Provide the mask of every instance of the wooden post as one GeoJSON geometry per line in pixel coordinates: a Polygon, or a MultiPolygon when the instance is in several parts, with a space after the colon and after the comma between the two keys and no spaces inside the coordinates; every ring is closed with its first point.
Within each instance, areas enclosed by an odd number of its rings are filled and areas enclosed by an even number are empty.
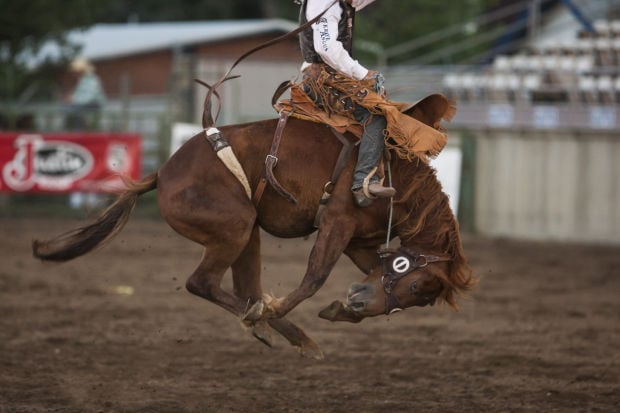
{"type": "Polygon", "coordinates": [[[460,197],[457,215],[459,222],[460,228],[468,232],[476,232],[475,213],[475,187],[476,165],[476,138],[471,132],[463,131],[461,138],[462,161],[461,166],[460,197]]]}

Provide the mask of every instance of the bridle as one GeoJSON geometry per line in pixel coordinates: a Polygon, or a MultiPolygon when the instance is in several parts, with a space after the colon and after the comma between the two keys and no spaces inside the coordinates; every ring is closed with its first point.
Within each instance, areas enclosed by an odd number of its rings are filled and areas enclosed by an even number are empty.
{"type": "MultiPolygon", "coordinates": [[[[382,267],[381,283],[383,287],[385,295],[385,314],[387,314],[404,309],[398,299],[393,292],[394,288],[400,280],[415,270],[426,267],[430,263],[450,261],[450,258],[417,253],[405,247],[401,247],[397,249],[384,248],[378,251],[382,267]]],[[[434,304],[436,298],[436,294],[423,293],[417,289],[417,279],[410,284],[410,292],[418,298],[422,306],[429,304],[434,304]]]]}

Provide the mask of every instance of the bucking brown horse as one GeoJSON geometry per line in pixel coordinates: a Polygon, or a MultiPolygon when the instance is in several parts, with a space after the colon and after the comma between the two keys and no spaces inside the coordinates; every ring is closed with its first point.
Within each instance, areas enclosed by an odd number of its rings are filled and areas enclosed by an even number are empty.
{"type": "MultiPolygon", "coordinates": [[[[329,320],[358,322],[365,317],[387,314],[407,307],[431,305],[438,299],[455,307],[458,294],[471,288],[473,281],[462,247],[457,221],[432,167],[419,160],[408,161],[392,156],[389,168],[397,194],[393,200],[377,199],[370,207],[360,208],[354,205],[350,189],[356,157],[354,150],[338,180],[318,222],[318,232],[303,279],[297,288],[284,297],[277,298],[264,296],[261,283],[260,228],[276,237],[288,238],[307,236],[315,231],[315,219],[325,184],[329,181],[342,145],[326,125],[291,118],[284,129],[275,170],[279,183],[297,199],[295,205],[267,185],[257,206],[252,200],[243,185],[223,164],[202,132],[190,139],[155,173],[138,182],[129,182],[126,190],[92,223],[51,240],[33,242],[33,256],[44,260],[65,261],[83,255],[108,240],[122,229],[141,194],[157,189],[160,214],[174,230],[205,247],[202,259],[185,285],[190,292],[213,302],[243,319],[257,338],[269,344],[272,327],[307,355],[322,357],[320,349],[302,330],[285,318],[290,311],[321,288],[341,254],[347,255],[365,275],[365,279],[350,286],[345,304],[336,300],[318,315],[329,320]],[[232,269],[234,290],[230,292],[221,288],[221,281],[228,268],[232,269]],[[382,248],[388,234],[400,238],[400,247],[395,249],[382,248]]],[[[265,173],[265,159],[270,150],[277,119],[220,127],[220,133],[225,136],[244,171],[251,191],[255,191],[265,173]]],[[[433,104],[434,99],[424,100],[410,110],[408,114],[430,125],[435,125],[437,120],[433,104]]]]}

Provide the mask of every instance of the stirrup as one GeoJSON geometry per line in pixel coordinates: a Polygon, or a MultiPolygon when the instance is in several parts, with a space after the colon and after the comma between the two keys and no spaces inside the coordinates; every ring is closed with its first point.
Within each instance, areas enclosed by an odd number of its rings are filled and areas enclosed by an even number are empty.
{"type": "Polygon", "coordinates": [[[368,192],[372,195],[379,198],[389,198],[393,197],[396,193],[395,189],[391,187],[387,187],[378,182],[371,182],[368,188],[368,192]]]}
{"type": "MultiPolygon", "coordinates": [[[[371,194],[369,190],[370,180],[376,173],[377,169],[376,165],[365,178],[364,178],[362,187],[363,189],[363,193],[367,198],[372,200],[377,198],[372,194],[371,194]]],[[[382,184],[382,180],[378,181],[382,184]]]]}
{"type": "Polygon", "coordinates": [[[352,190],[353,200],[354,198],[354,203],[359,207],[365,207],[369,206],[373,203],[374,199],[375,198],[370,198],[365,195],[364,192],[363,188],[357,188],[359,189],[352,190]]]}

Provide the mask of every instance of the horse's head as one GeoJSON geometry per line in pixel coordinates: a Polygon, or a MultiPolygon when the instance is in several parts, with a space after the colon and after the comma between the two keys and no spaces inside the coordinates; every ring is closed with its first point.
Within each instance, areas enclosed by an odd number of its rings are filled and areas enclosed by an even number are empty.
{"type": "Polygon", "coordinates": [[[379,251],[381,265],[373,270],[364,281],[353,283],[348,290],[346,303],[335,302],[320,313],[321,317],[334,321],[346,321],[357,322],[366,317],[388,314],[403,310],[409,307],[433,305],[438,297],[445,298],[445,293],[448,288],[446,282],[450,258],[433,255],[422,254],[403,247],[397,249],[384,249],[379,251]]]}
{"type": "MultiPolygon", "coordinates": [[[[410,307],[432,305],[438,300],[443,301],[456,309],[456,296],[471,289],[476,282],[466,261],[462,247],[457,221],[449,205],[449,198],[443,191],[434,169],[423,161],[413,162],[394,157],[396,174],[394,184],[401,197],[394,202],[395,231],[401,242],[400,249],[384,249],[379,251],[380,264],[361,282],[353,283],[348,290],[346,303],[336,301],[320,312],[319,316],[332,321],[345,321],[358,322],[367,317],[388,314],[410,307]],[[428,253],[434,251],[441,253],[428,253]]],[[[454,105],[441,95],[431,95],[403,112],[438,130],[442,119],[449,119],[454,113],[454,105]]]]}
{"type": "Polygon", "coordinates": [[[443,284],[438,274],[446,271],[448,258],[418,253],[406,248],[402,247],[398,250],[386,249],[379,251],[381,266],[377,267],[362,283],[354,283],[350,286],[347,296],[347,306],[358,315],[365,317],[392,313],[413,306],[420,306],[433,305],[443,289],[443,284]]]}

